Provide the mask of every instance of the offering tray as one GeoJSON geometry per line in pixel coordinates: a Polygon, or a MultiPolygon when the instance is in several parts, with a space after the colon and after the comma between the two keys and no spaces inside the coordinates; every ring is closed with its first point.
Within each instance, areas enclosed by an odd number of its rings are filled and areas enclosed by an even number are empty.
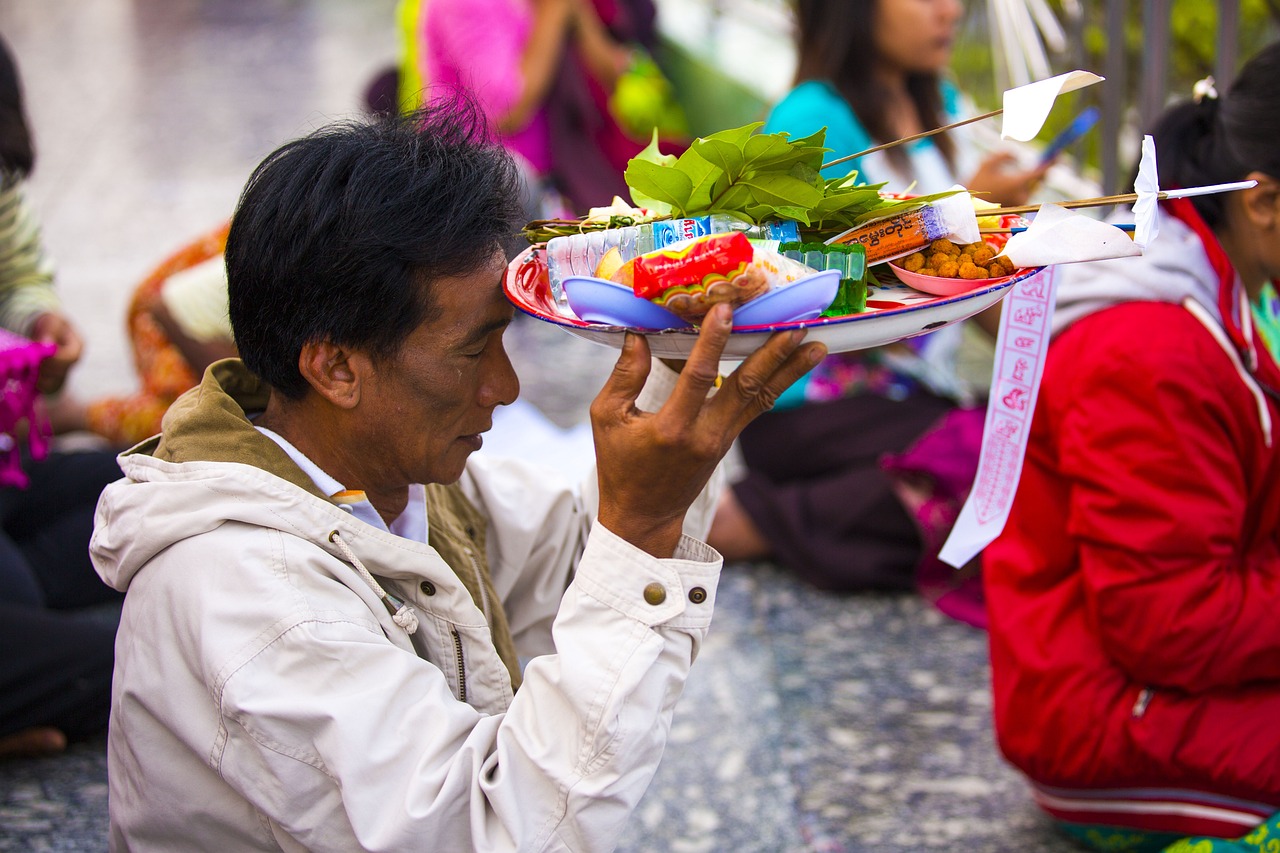
{"type": "MultiPolygon", "coordinates": [[[[953,296],[932,296],[892,280],[872,288],[868,296],[867,310],[858,314],[768,325],[736,327],[721,357],[726,360],[744,360],[775,332],[800,328],[808,330],[806,341],[822,341],[832,353],[871,348],[924,334],[967,318],[995,304],[1009,293],[1013,285],[1039,272],[1041,268],[1031,268],[991,285],[953,296]]],[[[628,327],[588,323],[575,316],[567,304],[558,303],[552,295],[544,251],[537,247],[529,247],[509,263],[503,282],[504,293],[516,308],[540,320],[557,325],[569,333],[592,342],[620,349],[628,327]]],[[[635,330],[645,335],[654,357],[687,359],[699,334],[695,328],[653,330],[635,330]]]]}

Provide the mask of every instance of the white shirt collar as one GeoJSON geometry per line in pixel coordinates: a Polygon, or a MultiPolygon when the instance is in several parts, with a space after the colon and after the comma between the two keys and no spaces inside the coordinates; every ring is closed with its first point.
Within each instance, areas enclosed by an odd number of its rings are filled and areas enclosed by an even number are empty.
{"type": "Polygon", "coordinates": [[[398,536],[428,545],[428,523],[424,484],[410,484],[408,501],[403,512],[388,526],[362,492],[348,490],[283,437],[266,428],[254,425],[257,430],[278,444],[281,448],[312,480],[320,491],[329,497],[359,520],[398,536]],[[339,493],[349,493],[339,498],[339,493]]]}

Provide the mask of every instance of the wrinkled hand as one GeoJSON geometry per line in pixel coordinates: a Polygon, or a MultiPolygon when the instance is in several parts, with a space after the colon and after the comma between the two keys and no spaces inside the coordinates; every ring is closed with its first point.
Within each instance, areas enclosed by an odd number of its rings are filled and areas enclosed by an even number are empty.
{"type": "Polygon", "coordinates": [[[986,199],[1001,205],[1015,206],[1025,204],[1054,161],[1042,163],[1029,170],[1016,168],[1017,157],[1009,151],[996,153],[986,158],[966,185],[971,191],[985,194],[986,199]]]}
{"type": "Polygon", "coordinates": [[[771,408],[780,394],[826,355],[826,345],[815,343],[801,344],[803,331],[777,333],[727,377],[714,396],[707,398],[718,374],[719,359],[731,331],[732,313],[727,304],[716,305],[705,319],[697,341],[666,404],[657,413],[645,413],[634,405],[650,371],[650,355],[647,341],[640,335],[628,334],[616,366],[590,409],[596,451],[600,494],[599,521],[614,533],[656,557],[670,557],[679,541],[684,516],[739,433],[753,419],[771,408]]]}
{"type": "Polygon", "coordinates": [[[45,313],[36,318],[31,328],[31,338],[37,342],[54,344],[57,348],[54,354],[43,361],[40,367],[37,382],[37,389],[42,393],[48,394],[57,392],[63,385],[71,368],[81,357],[83,346],[80,336],[67,318],[57,313],[45,313]]]}

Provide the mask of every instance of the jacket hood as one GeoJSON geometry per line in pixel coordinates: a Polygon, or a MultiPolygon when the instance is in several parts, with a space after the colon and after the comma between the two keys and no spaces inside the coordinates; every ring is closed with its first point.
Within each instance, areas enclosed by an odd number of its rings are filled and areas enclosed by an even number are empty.
{"type": "Polygon", "coordinates": [[[110,586],[124,591],[137,570],[160,551],[179,540],[204,533],[228,522],[239,521],[303,535],[298,526],[314,520],[317,537],[338,525],[351,526],[352,519],[317,490],[313,482],[275,442],[258,432],[247,416],[265,408],[269,387],[246,370],[240,360],[230,359],[210,365],[200,385],[180,397],[163,418],[162,433],[123,453],[119,460],[126,478],[108,486],[99,501],[90,551],[99,573],[110,586]]]}
{"type": "Polygon", "coordinates": [[[1202,305],[1218,320],[1219,279],[1206,254],[1202,241],[1193,230],[1177,218],[1164,216],[1159,234],[1141,256],[1085,263],[1060,265],[1056,307],[1051,332],[1055,336],[1077,321],[1109,306],[1136,301],[1165,302],[1179,304],[1189,298],[1202,305]]]}

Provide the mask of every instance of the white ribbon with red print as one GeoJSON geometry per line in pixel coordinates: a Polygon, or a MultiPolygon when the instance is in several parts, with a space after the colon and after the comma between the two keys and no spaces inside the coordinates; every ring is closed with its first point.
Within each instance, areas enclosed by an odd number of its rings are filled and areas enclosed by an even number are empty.
{"type": "Polygon", "coordinates": [[[965,566],[1004,530],[1019,480],[1048,347],[1057,285],[1056,267],[1048,266],[1039,273],[1015,284],[1005,300],[998,336],[980,458],[974,485],[946,542],[939,553],[939,559],[958,569],[965,566]]]}

